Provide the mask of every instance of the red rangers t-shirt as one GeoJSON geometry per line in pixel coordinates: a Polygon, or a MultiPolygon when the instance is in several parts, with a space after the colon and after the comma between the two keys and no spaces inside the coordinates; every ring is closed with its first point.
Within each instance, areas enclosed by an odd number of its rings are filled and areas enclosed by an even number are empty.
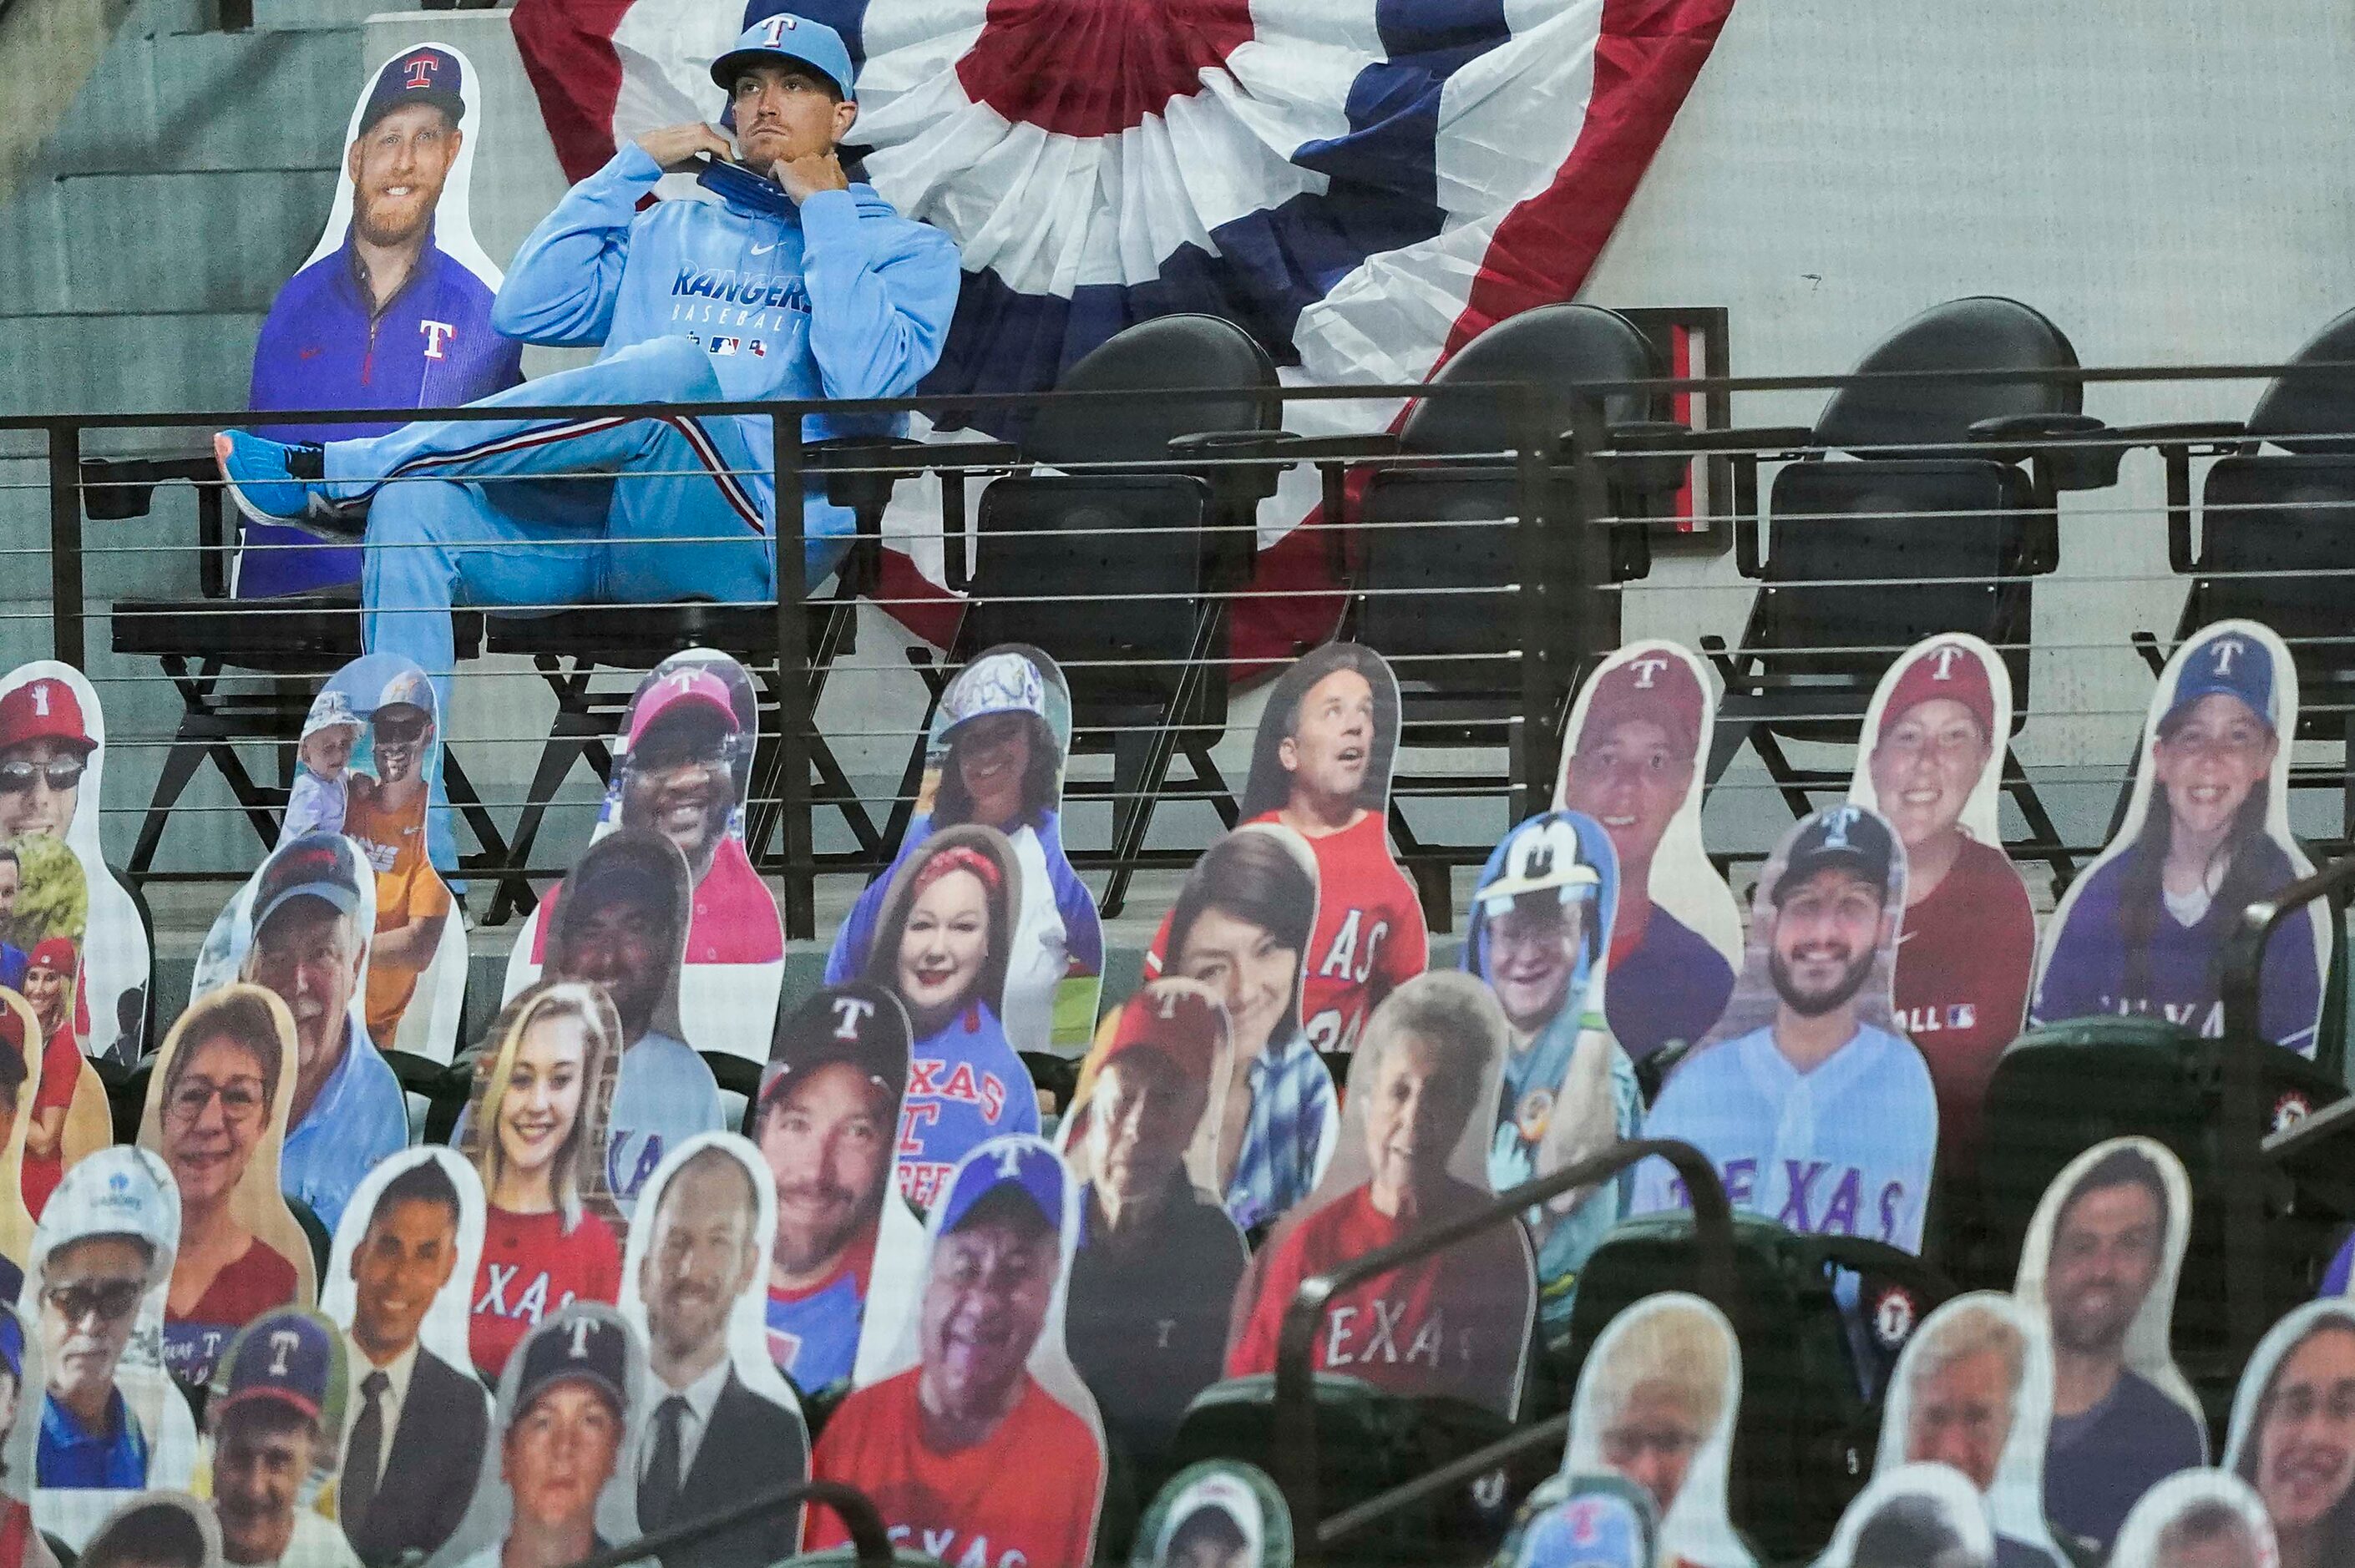
{"type": "Polygon", "coordinates": [[[564,1232],[561,1213],[516,1213],[494,1205],[487,1208],[485,1241],[470,1320],[470,1351],[478,1371],[496,1379],[519,1340],[548,1315],[576,1299],[617,1303],[623,1271],[621,1251],[612,1230],[599,1214],[583,1211],[570,1235],[564,1232]]]}
{"type": "MultiPolygon", "coordinates": [[[[1315,1368],[1354,1375],[1388,1391],[1413,1396],[1442,1394],[1465,1399],[1510,1414],[1534,1310],[1534,1265],[1525,1238],[1518,1225],[1493,1227],[1444,1250],[1333,1297],[1315,1343],[1315,1368]]],[[[1277,1234],[1242,1287],[1252,1307],[1228,1354],[1226,1375],[1235,1377],[1274,1372],[1281,1321],[1304,1280],[1400,1239],[1412,1226],[1374,1208],[1369,1187],[1360,1185],[1277,1234]]],[[[1487,1202],[1486,1196],[1465,1186],[1456,1193],[1463,1209],[1487,1202]]]]}
{"type": "MultiPolygon", "coordinates": [[[[1319,880],[1317,916],[1305,967],[1303,1014],[1306,1042],[1319,1052],[1353,1052],[1371,1011],[1395,988],[1426,969],[1429,937],[1415,891],[1389,852],[1385,816],[1369,810],[1359,822],[1336,833],[1306,840],[1315,853],[1319,880]]],[[[1165,916],[1145,962],[1148,980],[1163,973],[1169,919],[1165,916]]],[[[1279,822],[1280,815],[1272,811],[1252,820],[1256,822],[1279,822]]]]}
{"type": "MultiPolygon", "coordinates": [[[[84,1057],[71,1028],[61,1028],[50,1036],[43,1050],[39,1082],[31,1108],[36,1117],[47,1110],[69,1110],[84,1068],[84,1057]]],[[[46,1158],[27,1150],[20,1164],[20,1190],[29,1214],[37,1222],[45,1211],[47,1202],[63,1178],[62,1139],[46,1158]]]]}
{"type": "MultiPolygon", "coordinates": [[[[1027,1372],[1016,1406],[987,1439],[963,1450],[941,1453],[925,1443],[918,1395],[920,1367],[851,1393],[827,1421],[814,1454],[814,1476],[856,1486],[872,1499],[895,1544],[954,1568],[1081,1568],[1090,1561],[1104,1474],[1101,1446],[1087,1421],[1051,1397],[1027,1372]]],[[[849,1543],[849,1536],[830,1510],[813,1509],[804,1549],[813,1552],[849,1543]]]]}
{"type": "Polygon", "coordinates": [[[1983,1102],[1997,1060],[2022,1028],[2036,950],[2035,918],[2022,878],[2001,851],[1969,840],[1938,888],[1905,912],[1896,959],[1893,992],[1899,1027],[1911,1038],[1926,1060],[1937,1097],[1942,1161],[1975,1159],[1983,1102]]]}

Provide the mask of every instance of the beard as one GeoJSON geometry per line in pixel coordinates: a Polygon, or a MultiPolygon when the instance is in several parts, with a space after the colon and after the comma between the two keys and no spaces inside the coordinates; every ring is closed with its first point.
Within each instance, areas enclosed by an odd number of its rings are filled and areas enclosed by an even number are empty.
{"type": "Polygon", "coordinates": [[[428,189],[421,183],[409,196],[394,197],[369,192],[356,193],[352,223],[361,238],[370,244],[382,247],[397,246],[420,238],[431,225],[441,192],[438,183],[428,189]]]}
{"type": "Polygon", "coordinates": [[[1838,981],[1827,991],[1807,995],[1799,991],[1780,953],[1769,951],[1770,976],[1778,999],[1794,1012],[1804,1018],[1822,1017],[1847,1004],[1859,993],[1870,973],[1877,953],[1870,949],[1853,962],[1838,981]]]}
{"type": "Polygon", "coordinates": [[[788,1229],[782,1201],[772,1254],[773,1263],[790,1275],[805,1275],[824,1260],[842,1254],[862,1229],[873,1224],[879,1215],[883,1193],[879,1192],[871,1202],[851,1205],[839,1223],[811,1227],[798,1237],[788,1229]]]}

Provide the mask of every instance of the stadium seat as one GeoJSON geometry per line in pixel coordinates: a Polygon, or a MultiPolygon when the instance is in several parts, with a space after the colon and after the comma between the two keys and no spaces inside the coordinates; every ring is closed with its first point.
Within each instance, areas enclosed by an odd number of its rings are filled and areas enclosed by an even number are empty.
{"type": "MultiPolygon", "coordinates": [[[[1738,650],[1703,637],[1726,686],[1705,776],[1713,788],[1745,742],[1754,747],[1796,817],[1810,810],[1809,790],[1847,790],[1849,770],[1796,768],[1781,747],[1784,740],[1853,744],[1879,679],[1899,653],[1931,633],[1969,631],[1998,648],[2011,674],[2016,715],[2029,710],[2033,579],[2058,565],[2057,493],[2115,482],[2117,450],[2085,443],[2104,428],[2080,412],[2080,385],[2072,378],[1962,379],[1945,377],[1864,382],[1837,390],[1811,428],[1714,431],[1694,440],[1734,452],[1737,568],[1760,583],[1738,650]],[[1764,541],[1755,494],[1758,465],[1778,461],[1764,541]]],[[[2078,365],[2069,339],[2042,314],[2007,298],[1972,297],[1940,305],[1899,328],[1860,360],[1856,375],[2002,370],[2065,371],[2078,365]]],[[[2006,787],[2026,817],[2031,837],[2015,848],[2046,858],[2064,878],[2073,863],[2015,756],[2006,755],[2006,787]]]]}
{"type": "MultiPolygon", "coordinates": [[[[1800,1560],[1819,1546],[1872,1467],[1880,1396],[1910,1330],[1956,1290],[1943,1272],[1897,1249],[1853,1238],[1800,1234],[1758,1215],[1736,1213],[1733,1224],[1735,1283],[1727,1310],[1741,1345],[1743,1388],[1735,1434],[1731,1510],[1735,1524],[1761,1546],[1765,1561],[1800,1560]]],[[[1613,1317],[1646,1297],[1668,1290],[1697,1291],[1699,1279],[1692,1219],[1678,1213],[1638,1217],[1618,1224],[1592,1256],[1580,1277],[1570,1331],[1566,1384],[1574,1386],[1580,1365],[1613,1317]]]]}
{"type": "MultiPolygon", "coordinates": [[[[2246,421],[2129,427],[2118,432],[2126,441],[2155,447],[2166,466],[2169,568],[2190,581],[2173,638],[2177,644],[2211,623],[2238,617],[2273,627],[2287,643],[2297,667],[2301,702],[2297,738],[2330,741],[2344,754],[2355,709],[2355,640],[2349,639],[2347,609],[2355,567],[2355,311],[2334,319],[2292,356],[2290,365],[2315,368],[2286,371],[2264,388],[2246,421]],[[2193,457],[2214,457],[2204,473],[2196,517],[2190,493],[2193,457]]],[[[2343,797],[2340,836],[2324,848],[2336,854],[2355,842],[2355,773],[2342,755],[2339,764],[2293,767],[2291,788],[2338,789],[2343,797]]],[[[2134,641],[2157,673],[2170,652],[2145,631],[2134,641]]],[[[2128,791],[2121,790],[2112,826],[2123,820],[2128,791]]]]}
{"type": "Polygon", "coordinates": [[[1183,866],[1192,852],[1145,852],[1155,809],[1167,798],[1207,799],[1230,827],[1237,807],[1211,753],[1226,726],[1228,598],[1249,580],[1257,507],[1278,477],[1270,463],[1233,461],[1260,455],[1279,417],[1275,366],[1242,328],[1218,317],[1177,313],[1127,327],[1084,356],[1058,382],[1058,392],[1158,392],[1155,399],[1083,398],[1054,402],[1031,419],[1018,444],[1024,461],[1061,471],[1051,476],[1029,472],[992,480],[981,495],[976,552],[964,610],[902,779],[888,840],[903,833],[922,769],[932,715],[950,673],[980,651],[1006,642],[1035,645],[1059,662],[1071,688],[1073,754],[1111,754],[1113,779],[1068,782],[1066,799],[1111,799],[1114,839],[1109,852],[1071,852],[1075,866],[1110,869],[1099,907],[1106,917],[1119,913],[1132,872],[1147,863],[1183,866]],[[1192,777],[1171,787],[1168,772],[1182,753],[1192,777]]]}
{"type": "MultiPolygon", "coordinates": [[[[357,588],[239,599],[232,589],[240,538],[224,501],[214,458],[198,457],[82,461],[81,497],[86,516],[95,524],[148,517],[157,485],[182,481],[193,486],[197,504],[196,597],[129,597],[112,603],[110,620],[115,653],[157,660],[180,697],[183,710],[124,871],[134,888],[149,876],[173,808],[208,760],[216,768],[265,849],[275,842],[304,721],[318,682],[362,652],[358,594],[357,588]],[[279,777],[269,786],[255,780],[235,747],[256,741],[279,747],[279,777]]],[[[482,862],[496,865],[507,853],[506,842],[453,749],[443,748],[448,795],[483,846],[482,862]]],[[[482,616],[462,612],[453,621],[460,662],[476,657],[482,641],[482,616]]]]}
{"type": "MultiPolygon", "coordinates": [[[[1507,389],[1456,391],[1483,384],[1518,382],[1538,388],[1545,429],[1565,431],[1581,386],[1658,377],[1667,373],[1653,344],[1627,317],[1590,303],[1541,305],[1494,324],[1448,361],[1431,383],[1442,394],[1420,400],[1375,468],[1349,527],[1332,533],[1352,595],[1341,634],[1380,650],[1399,673],[1402,706],[1400,747],[1422,751],[1510,750],[1508,771],[1395,776],[1390,826],[1434,930],[1452,927],[1449,867],[1482,863],[1497,833],[1455,844],[1424,844],[1410,826],[1402,798],[1502,796],[1526,771],[1518,753],[1525,701],[1523,646],[1511,585],[1525,579],[1519,534],[1508,522],[1523,510],[1520,473],[1509,450],[1518,423],[1529,417],[1522,396],[1507,389]]],[[[1577,471],[1559,463],[1571,449],[1567,435],[1552,452],[1548,577],[1565,589],[1641,577],[1649,570],[1649,540],[1643,527],[1616,527],[1604,535],[1578,525],[1577,471]]],[[[1549,606],[1548,630],[1564,630],[1574,616],[1580,647],[1606,650],[1618,644],[1616,593],[1594,593],[1549,606]]],[[[1615,517],[1646,516],[1662,486],[1637,481],[1664,471],[1668,493],[1681,482],[1682,459],[1613,468],[1608,506],[1615,517]]],[[[1613,444],[1684,435],[1681,427],[1648,420],[1650,399],[1625,390],[1601,399],[1606,439],[1613,444]]],[[[1555,664],[1567,702],[1570,664],[1555,664]]]]}

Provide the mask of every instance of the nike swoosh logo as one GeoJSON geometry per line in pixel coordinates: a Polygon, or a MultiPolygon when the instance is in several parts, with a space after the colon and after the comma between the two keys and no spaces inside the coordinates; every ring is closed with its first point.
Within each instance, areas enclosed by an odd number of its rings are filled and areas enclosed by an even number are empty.
{"type": "Polygon", "coordinates": [[[776,249],[779,242],[773,242],[767,246],[755,245],[751,248],[751,253],[754,256],[760,256],[767,254],[776,249]]]}

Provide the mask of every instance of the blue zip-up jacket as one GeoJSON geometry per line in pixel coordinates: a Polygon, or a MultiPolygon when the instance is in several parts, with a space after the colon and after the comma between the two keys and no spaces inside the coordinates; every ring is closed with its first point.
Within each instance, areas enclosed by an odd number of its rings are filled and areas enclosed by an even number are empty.
{"type": "MultiPolygon", "coordinates": [[[[952,240],[935,229],[902,217],[868,185],[813,195],[798,207],[782,196],[774,207],[707,200],[661,201],[640,212],[663,171],[633,143],[571,190],[521,246],[494,303],[491,321],[499,332],[539,345],[602,345],[601,358],[664,335],[684,335],[704,346],[726,398],[867,398],[910,394],[939,359],[959,291],[959,260],[952,240]]],[[[736,422],[756,470],[766,470],[771,440],[767,418],[743,415],[736,422]]],[[[805,439],[873,432],[878,424],[813,416],[805,420],[805,439]]],[[[773,478],[760,471],[744,477],[762,505],[773,509],[773,478]]]]}

